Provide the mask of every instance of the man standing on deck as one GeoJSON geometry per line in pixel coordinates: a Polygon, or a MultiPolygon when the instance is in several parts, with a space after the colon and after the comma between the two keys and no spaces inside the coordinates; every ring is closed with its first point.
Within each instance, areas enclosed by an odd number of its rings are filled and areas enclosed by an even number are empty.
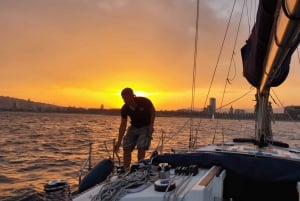
{"type": "Polygon", "coordinates": [[[154,129],[155,109],[152,103],[148,98],[142,97],[136,97],[131,88],[124,88],[121,93],[123,99],[125,104],[121,107],[121,123],[119,128],[119,132],[118,139],[116,143],[114,151],[118,151],[120,146],[123,138],[123,141],[124,167],[129,169],[131,161],[131,153],[137,145],[138,153],[138,161],[139,161],[145,158],[145,152],[149,149],[151,142],[154,129]],[[127,121],[128,115],[130,118],[130,125],[127,130],[126,135],[124,136],[126,129],[127,125],[127,121]]]}

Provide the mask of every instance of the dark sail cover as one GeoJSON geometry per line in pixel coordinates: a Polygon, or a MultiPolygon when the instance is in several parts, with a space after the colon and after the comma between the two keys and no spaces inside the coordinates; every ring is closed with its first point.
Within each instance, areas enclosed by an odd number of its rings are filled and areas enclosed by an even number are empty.
{"type": "MultiPolygon", "coordinates": [[[[259,87],[263,73],[263,66],[267,55],[268,45],[270,40],[273,23],[274,19],[277,19],[275,14],[277,5],[279,0],[260,0],[257,15],[256,23],[249,38],[246,42],[246,45],[242,47],[241,51],[243,64],[243,73],[246,78],[251,85],[255,87],[259,87]]],[[[286,78],[289,72],[289,66],[292,54],[296,48],[291,48],[289,52],[282,65],[282,66],[276,68],[280,68],[278,75],[272,80],[271,85],[272,87],[280,85],[286,78]]]]}

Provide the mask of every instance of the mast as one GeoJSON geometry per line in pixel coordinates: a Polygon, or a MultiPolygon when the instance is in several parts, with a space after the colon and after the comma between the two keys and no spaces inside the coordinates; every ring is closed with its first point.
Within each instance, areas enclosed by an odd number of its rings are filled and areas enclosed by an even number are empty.
{"type": "Polygon", "coordinates": [[[265,62],[264,71],[263,75],[259,89],[259,93],[261,94],[270,86],[270,82],[276,75],[276,74],[280,69],[280,67],[284,62],[286,58],[290,52],[290,50],[294,50],[298,46],[299,40],[300,22],[299,24],[300,16],[300,0],[286,0],[284,1],[279,1],[278,5],[279,9],[279,13],[277,18],[278,19],[274,21],[271,39],[269,43],[268,53],[265,62]]]}
{"type": "MultiPolygon", "coordinates": [[[[278,1],[277,5],[277,9],[275,12],[275,21],[274,19],[269,43],[266,56],[264,61],[262,77],[261,78],[260,84],[257,88],[256,100],[257,102],[256,108],[255,108],[257,116],[257,125],[256,136],[260,146],[264,146],[268,140],[272,140],[271,119],[270,115],[272,112],[272,108],[269,101],[269,95],[270,89],[272,85],[272,81],[281,73],[282,67],[286,62],[289,64],[291,55],[295,50],[299,43],[300,21],[300,0],[284,0],[282,1],[278,1]]],[[[270,1],[271,4],[275,2],[270,1]]]]}

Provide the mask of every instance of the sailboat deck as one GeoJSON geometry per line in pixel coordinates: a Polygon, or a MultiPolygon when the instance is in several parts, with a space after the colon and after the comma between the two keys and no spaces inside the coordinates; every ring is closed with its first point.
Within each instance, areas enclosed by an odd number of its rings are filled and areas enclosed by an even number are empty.
{"type": "MultiPolygon", "coordinates": [[[[149,201],[177,200],[202,201],[217,200],[226,197],[234,197],[241,192],[235,191],[241,182],[252,187],[244,194],[249,197],[253,192],[257,193],[261,189],[261,185],[268,185],[267,189],[271,192],[275,189],[282,189],[284,195],[291,195],[292,201],[298,194],[297,187],[299,187],[300,176],[299,173],[299,153],[289,148],[281,148],[271,146],[260,148],[250,143],[242,143],[230,142],[222,145],[210,145],[201,147],[193,152],[172,154],[158,155],[152,161],[154,165],[163,163],[170,164],[170,176],[167,180],[163,180],[159,177],[153,180],[148,180],[142,185],[137,186],[127,190],[126,194],[120,197],[120,201],[136,201],[140,200],[149,201]],[[164,185],[164,182],[176,185],[169,191],[165,190],[159,191],[156,186],[157,182],[164,185]],[[195,174],[178,172],[177,166],[186,167],[194,166],[195,174]],[[271,166],[276,166],[277,171],[271,170],[271,166]]],[[[88,201],[90,200],[97,201],[93,198],[98,195],[102,187],[110,182],[106,181],[73,198],[74,201],[88,201]]]]}
{"type": "MultiPolygon", "coordinates": [[[[205,200],[214,200],[222,197],[222,189],[223,181],[225,177],[225,171],[220,172],[221,168],[214,166],[208,169],[204,168],[199,168],[198,172],[195,176],[191,175],[176,175],[174,169],[170,169],[170,181],[174,181],[175,185],[175,189],[168,192],[160,192],[155,189],[154,183],[145,183],[144,186],[141,186],[133,190],[131,188],[131,193],[127,193],[124,197],[121,197],[120,201],[155,201],[172,200],[176,198],[180,200],[198,201],[205,200]]],[[[98,194],[103,184],[94,187],[88,191],[81,194],[73,198],[74,201],[86,201],[90,200],[98,194]]]]}

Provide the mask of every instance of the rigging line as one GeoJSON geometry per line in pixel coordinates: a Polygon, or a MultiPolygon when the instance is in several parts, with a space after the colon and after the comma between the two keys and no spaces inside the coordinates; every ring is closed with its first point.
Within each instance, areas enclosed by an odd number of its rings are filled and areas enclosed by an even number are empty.
{"type": "MultiPolygon", "coordinates": [[[[282,108],[284,108],[284,105],[282,103],[273,89],[272,87],[271,90],[274,95],[282,108]]],[[[295,120],[290,114],[290,113],[287,112],[287,114],[290,120],[295,123],[295,125],[299,130],[300,127],[295,120]]],[[[279,105],[276,103],[275,101],[276,105],[279,105]]]]}
{"type": "MultiPolygon", "coordinates": [[[[218,108],[216,108],[216,112],[217,110],[221,110],[222,108],[227,106],[233,103],[234,102],[235,102],[241,99],[247,95],[252,91],[254,90],[252,89],[256,89],[255,88],[251,86],[250,90],[238,98],[218,108]]],[[[212,143],[213,145],[216,137],[217,129],[219,121],[217,120],[216,126],[214,131],[213,140],[212,138],[212,143]]],[[[223,139],[224,137],[224,133],[222,133],[223,135],[223,139]]]]}
{"type": "Polygon", "coordinates": [[[210,83],[208,92],[205,100],[204,107],[206,106],[207,102],[212,86],[212,84],[214,80],[217,68],[218,68],[218,65],[220,61],[221,53],[222,53],[225,41],[225,39],[226,39],[229,27],[229,25],[231,21],[232,16],[234,8],[235,8],[236,0],[235,0],[232,8],[229,20],[227,24],[227,25],[224,37],[223,38],[222,44],[219,52],[217,62],[215,66],[212,78],[210,83]]]}
{"type": "Polygon", "coordinates": [[[191,107],[191,111],[195,110],[194,109],[195,90],[196,71],[197,61],[197,53],[198,37],[198,30],[199,14],[199,0],[197,0],[197,4],[196,17],[196,28],[194,44],[194,60],[193,69],[192,86],[192,94],[191,107]]]}
{"type": "Polygon", "coordinates": [[[183,129],[187,127],[187,125],[190,121],[190,119],[189,119],[185,121],[183,126],[180,127],[177,131],[178,132],[174,132],[173,135],[167,138],[166,137],[164,143],[166,144],[170,141],[180,133],[184,130],[183,129]]]}
{"type": "MultiPolygon", "coordinates": [[[[204,107],[206,106],[208,99],[212,86],[216,73],[220,60],[221,55],[223,51],[225,40],[227,37],[228,32],[230,23],[232,18],[234,9],[236,4],[236,0],[235,0],[233,4],[229,19],[227,24],[226,29],[221,46],[218,56],[216,65],[215,66],[213,74],[209,87],[207,95],[204,103],[204,107]]],[[[214,135],[213,133],[213,138],[212,143],[214,143],[216,132],[216,130],[218,126],[218,120],[217,122],[217,126],[216,124],[214,135]]]]}
{"type": "Polygon", "coordinates": [[[256,89],[255,88],[251,86],[250,90],[241,96],[233,100],[222,106],[218,108],[215,109],[218,110],[219,110],[237,101],[241,99],[247,95],[252,91],[254,90],[252,89],[256,89]]]}
{"type": "MultiPolygon", "coordinates": [[[[234,58],[233,56],[232,61],[234,69],[234,73],[231,79],[229,78],[225,79],[229,82],[230,85],[231,83],[235,78],[236,76],[236,63],[234,58]]],[[[235,55],[235,52],[232,53],[235,55]]],[[[231,67],[231,64],[230,65],[231,67]]]]}
{"type": "Polygon", "coordinates": [[[269,95],[273,102],[274,103],[277,105],[278,105],[276,101],[271,94],[269,95]]]}
{"type": "MultiPolygon", "coordinates": [[[[271,90],[274,95],[279,103],[280,106],[283,107],[285,106],[282,104],[282,103],[273,89],[272,87],[271,90]]],[[[277,102],[274,102],[277,106],[278,105],[277,102]]],[[[273,97],[272,96],[273,101],[274,101],[273,97]]]]}
{"type": "Polygon", "coordinates": [[[236,71],[237,67],[236,66],[236,62],[234,58],[233,59],[234,70],[235,70],[233,78],[230,80],[233,81],[235,79],[236,75],[236,71]]]}
{"type": "MultiPolygon", "coordinates": [[[[196,28],[194,44],[194,59],[193,72],[192,89],[192,93],[191,108],[191,112],[194,111],[195,101],[195,84],[196,78],[197,60],[197,53],[198,37],[198,33],[199,15],[199,0],[197,0],[196,17],[196,28]]],[[[192,139],[192,134],[193,120],[191,117],[190,126],[190,130],[189,143],[189,147],[191,147],[192,139]]]]}
{"type": "Polygon", "coordinates": [[[239,22],[237,29],[235,40],[233,48],[233,51],[231,56],[230,65],[229,65],[226,79],[224,88],[221,100],[221,104],[221,108],[223,103],[226,90],[227,89],[228,79],[231,69],[234,55],[234,51],[236,47],[238,35],[240,30],[240,27],[244,11],[245,5],[246,0],[244,0],[244,1],[240,17],[239,22]]]}

